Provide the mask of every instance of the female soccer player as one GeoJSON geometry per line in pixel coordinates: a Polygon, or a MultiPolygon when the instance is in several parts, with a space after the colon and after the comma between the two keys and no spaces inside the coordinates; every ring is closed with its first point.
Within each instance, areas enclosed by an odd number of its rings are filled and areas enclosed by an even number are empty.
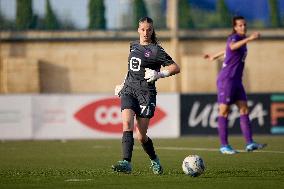
{"type": "Polygon", "coordinates": [[[259,38],[260,34],[256,31],[247,37],[246,34],[247,29],[246,24],[245,18],[241,16],[237,16],[233,18],[233,29],[232,34],[228,37],[227,41],[226,50],[219,52],[214,55],[205,55],[204,58],[212,61],[225,54],[223,66],[218,76],[217,82],[218,100],[219,105],[218,128],[219,136],[221,144],[220,152],[224,154],[234,154],[238,152],[228,144],[228,117],[230,105],[234,103],[238,106],[240,114],[240,124],[243,135],[247,143],[245,149],[247,151],[251,151],[263,148],[266,144],[259,144],[253,141],[252,137],[252,133],[251,126],[249,118],[249,113],[246,94],[242,82],[242,78],[245,61],[247,54],[247,48],[246,44],[251,41],[259,38]]]}
{"type": "Polygon", "coordinates": [[[121,97],[121,104],[123,128],[122,145],[122,160],[117,162],[115,165],[112,165],[112,169],[117,172],[129,173],[132,171],[131,162],[134,141],[133,137],[134,123],[134,117],[136,117],[137,125],[136,133],[138,141],[140,142],[144,150],[149,156],[151,163],[151,167],[154,174],[162,174],[163,170],[158,157],[154,149],[152,141],[147,135],[147,131],[150,119],[154,116],[154,114],[156,103],[156,90],[155,83],[158,79],[171,76],[180,72],[180,68],[164,50],[158,43],[153,25],[153,20],[148,17],[144,17],[139,20],[138,34],[139,32],[139,41],[130,42],[130,51],[128,59],[128,72],[123,84],[116,86],[115,90],[115,94],[121,97]],[[165,67],[165,69],[161,71],[161,66],[165,67]]]}

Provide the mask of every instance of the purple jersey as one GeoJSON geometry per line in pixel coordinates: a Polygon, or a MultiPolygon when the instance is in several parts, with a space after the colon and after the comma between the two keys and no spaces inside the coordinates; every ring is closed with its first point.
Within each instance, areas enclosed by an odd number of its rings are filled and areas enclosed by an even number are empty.
{"type": "Polygon", "coordinates": [[[225,56],[225,58],[222,69],[221,70],[218,77],[218,80],[228,79],[241,80],[242,78],[245,60],[247,53],[247,49],[246,44],[235,50],[231,50],[229,45],[230,45],[231,42],[236,42],[241,40],[245,38],[247,36],[241,36],[237,34],[233,34],[228,37],[227,42],[225,56]]]}

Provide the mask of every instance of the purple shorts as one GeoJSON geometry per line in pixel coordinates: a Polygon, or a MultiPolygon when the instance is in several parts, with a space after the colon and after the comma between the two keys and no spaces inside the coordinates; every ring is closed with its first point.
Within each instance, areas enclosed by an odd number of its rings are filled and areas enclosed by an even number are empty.
{"type": "Polygon", "coordinates": [[[243,85],[241,81],[237,81],[229,79],[227,79],[223,80],[217,81],[218,99],[218,103],[221,104],[225,104],[229,105],[234,103],[237,101],[247,101],[247,97],[243,85]]]}

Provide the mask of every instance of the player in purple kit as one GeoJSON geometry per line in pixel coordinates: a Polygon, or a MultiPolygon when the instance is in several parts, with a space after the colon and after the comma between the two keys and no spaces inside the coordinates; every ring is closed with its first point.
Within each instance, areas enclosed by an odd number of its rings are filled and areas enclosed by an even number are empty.
{"type": "Polygon", "coordinates": [[[225,51],[218,52],[214,55],[205,54],[204,58],[213,61],[221,56],[225,57],[223,65],[221,70],[218,76],[217,82],[218,100],[219,107],[218,120],[218,131],[221,144],[220,152],[224,154],[234,154],[238,152],[229,145],[228,138],[228,116],[231,104],[235,103],[239,109],[240,115],[240,122],[241,130],[246,141],[245,151],[251,151],[264,148],[266,144],[260,144],[253,141],[252,134],[251,126],[249,118],[249,109],[248,109],[246,93],[243,86],[242,82],[242,78],[245,61],[247,54],[247,48],[246,44],[251,41],[259,38],[260,34],[256,31],[247,37],[246,34],[247,29],[246,24],[245,18],[241,16],[237,16],[233,18],[233,29],[232,34],[228,37],[225,51]]]}

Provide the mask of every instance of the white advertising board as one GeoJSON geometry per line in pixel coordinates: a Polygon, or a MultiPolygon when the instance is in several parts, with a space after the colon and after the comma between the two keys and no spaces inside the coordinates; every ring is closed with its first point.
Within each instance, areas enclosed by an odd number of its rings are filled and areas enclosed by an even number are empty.
{"type": "MultiPolygon", "coordinates": [[[[27,139],[98,139],[121,138],[122,134],[122,124],[120,106],[120,99],[111,95],[2,95],[0,98],[0,140],[27,139]]],[[[174,138],[180,136],[179,105],[179,94],[162,94],[157,96],[157,103],[154,117],[150,121],[148,132],[149,136],[155,138],[174,138]]]]}
{"type": "MultiPolygon", "coordinates": [[[[119,98],[109,95],[42,95],[33,97],[33,118],[34,122],[33,129],[33,138],[38,139],[94,139],[121,138],[122,134],[122,125],[120,107],[120,102],[119,98]]],[[[158,95],[155,116],[152,118],[149,126],[148,135],[155,138],[167,137],[178,137],[180,132],[179,127],[179,95],[175,94],[165,94],[163,95],[158,95]]]]}
{"type": "Polygon", "coordinates": [[[32,113],[31,100],[31,96],[6,95],[1,95],[0,98],[0,138],[1,140],[12,139],[31,139],[32,137],[32,113]]]}

